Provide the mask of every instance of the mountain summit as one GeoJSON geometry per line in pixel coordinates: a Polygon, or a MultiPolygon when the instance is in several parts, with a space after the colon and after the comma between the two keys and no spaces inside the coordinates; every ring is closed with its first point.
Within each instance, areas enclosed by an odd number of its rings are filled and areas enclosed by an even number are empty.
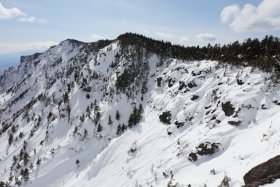
{"type": "MultiPolygon", "coordinates": [[[[166,186],[170,187],[197,186],[244,186],[243,176],[252,168],[278,155],[280,148],[280,132],[279,115],[280,99],[278,78],[279,72],[280,46],[278,38],[268,36],[261,41],[248,39],[242,43],[237,42],[222,46],[218,45],[201,47],[186,47],[172,44],[168,42],[154,40],[141,35],[126,33],[113,40],[103,40],[93,43],[86,43],[70,39],[63,41],[44,52],[22,57],[20,66],[5,71],[0,80],[0,186],[52,187],[89,186],[119,187],[130,186],[166,186]],[[254,45],[263,50],[255,51],[254,45]]],[[[264,178],[251,179],[248,173],[246,186],[264,178]]]]}

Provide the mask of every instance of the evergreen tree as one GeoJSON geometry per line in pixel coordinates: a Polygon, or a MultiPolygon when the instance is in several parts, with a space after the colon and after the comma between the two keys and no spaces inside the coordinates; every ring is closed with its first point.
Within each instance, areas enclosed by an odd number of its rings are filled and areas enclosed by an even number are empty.
{"type": "Polygon", "coordinates": [[[123,122],[122,127],[122,132],[125,132],[127,129],[127,127],[123,122]]]}
{"type": "Polygon", "coordinates": [[[13,159],[13,166],[16,165],[17,161],[18,160],[16,156],[14,154],[13,159]]]}
{"type": "Polygon", "coordinates": [[[143,107],[141,103],[139,106],[139,113],[142,114],[143,112],[143,107]]]}
{"type": "Polygon", "coordinates": [[[22,148],[19,155],[20,160],[23,160],[24,154],[24,150],[22,148]]]}
{"type": "Polygon", "coordinates": [[[135,107],[134,107],[133,111],[129,118],[128,123],[128,127],[130,128],[134,126],[138,123],[139,123],[141,119],[141,115],[140,110],[135,107]]]}
{"type": "Polygon", "coordinates": [[[64,103],[68,102],[69,98],[67,91],[65,94],[64,92],[63,99],[64,103]]]}
{"type": "Polygon", "coordinates": [[[100,110],[101,109],[97,106],[95,106],[94,110],[95,120],[94,121],[96,125],[97,125],[97,124],[99,121],[101,117],[100,110]]]}
{"type": "Polygon", "coordinates": [[[5,182],[1,181],[0,182],[0,187],[8,187],[8,186],[5,182]]]}
{"type": "Polygon", "coordinates": [[[25,181],[28,181],[29,177],[29,172],[27,168],[23,169],[22,168],[20,173],[25,181]]]}
{"type": "Polygon", "coordinates": [[[83,122],[84,122],[85,118],[84,112],[81,117],[80,115],[80,121],[83,122]]]}
{"type": "Polygon", "coordinates": [[[102,131],[102,127],[100,123],[99,123],[97,127],[97,132],[101,132],[102,131]]]}
{"type": "Polygon", "coordinates": [[[24,165],[28,165],[27,164],[29,161],[30,156],[29,155],[27,152],[25,152],[23,157],[24,165]]]}
{"type": "Polygon", "coordinates": [[[90,107],[88,106],[86,110],[86,111],[89,116],[90,112],[90,107]]]}
{"type": "Polygon", "coordinates": [[[120,115],[118,110],[117,109],[116,114],[115,116],[116,120],[120,120],[120,115]]]}
{"type": "Polygon", "coordinates": [[[88,133],[87,129],[84,129],[83,141],[88,135],[88,133]]]}
{"type": "Polygon", "coordinates": [[[38,167],[41,163],[41,159],[39,158],[38,158],[36,164],[38,167]]]}
{"type": "MultiPolygon", "coordinates": [[[[200,60],[204,59],[209,60],[215,60],[220,62],[227,63],[239,66],[241,65],[257,67],[265,71],[271,72],[273,70],[280,78],[280,66],[278,62],[280,61],[280,38],[266,35],[262,40],[248,38],[241,43],[238,41],[222,46],[219,44],[204,46],[191,46],[185,47],[178,45],[173,45],[169,42],[159,41],[146,37],[142,35],[131,33],[127,33],[117,37],[121,44],[121,50],[124,51],[128,49],[128,46],[133,46],[138,55],[140,55],[139,51],[144,48],[151,53],[157,54],[163,59],[167,57],[183,59],[184,60],[200,60]]],[[[122,91],[126,89],[134,80],[135,76],[135,71],[129,71],[129,72],[125,70],[122,75],[119,76],[117,80],[117,89],[122,91]]]]}
{"type": "Polygon", "coordinates": [[[108,121],[108,125],[110,125],[111,126],[113,122],[111,118],[111,115],[109,115],[108,121]]]}
{"type": "Polygon", "coordinates": [[[119,135],[123,132],[122,129],[121,125],[119,124],[117,128],[117,130],[116,134],[119,135]]]}
{"type": "Polygon", "coordinates": [[[13,134],[11,132],[9,135],[8,143],[11,144],[12,144],[13,140],[13,134]]]}

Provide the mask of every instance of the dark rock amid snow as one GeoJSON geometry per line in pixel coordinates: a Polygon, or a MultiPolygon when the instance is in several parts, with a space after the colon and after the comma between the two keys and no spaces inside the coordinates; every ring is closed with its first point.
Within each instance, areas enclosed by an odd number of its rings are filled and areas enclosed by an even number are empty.
{"type": "Polygon", "coordinates": [[[179,91],[185,90],[184,91],[185,93],[191,90],[188,89],[188,87],[183,81],[179,81],[179,89],[178,87],[179,91]]]}
{"type": "Polygon", "coordinates": [[[222,104],[222,109],[224,112],[226,116],[230,116],[234,114],[235,109],[232,105],[231,102],[227,101],[229,102],[223,103],[222,104]]]}
{"type": "Polygon", "coordinates": [[[243,85],[244,83],[242,80],[238,79],[237,80],[237,84],[239,85],[243,85]]]}
{"type": "Polygon", "coordinates": [[[267,108],[265,104],[262,104],[261,107],[262,110],[266,110],[267,108]]]}
{"type": "Polygon", "coordinates": [[[179,90],[181,90],[187,87],[184,82],[180,81],[179,82],[179,90]]]}
{"type": "Polygon", "coordinates": [[[189,160],[192,161],[196,161],[198,159],[198,155],[201,156],[207,155],[211,155],[214,154],[214,153],[219,151],[219,147],[222,145],[220,143],[216,143],[204,142],[206,143],[202,143],[197,147],[196,148],[196,152],[191,152],[188,157],[189,160]]]}
{"type": "Polygon", "coordinates": [[[192,161],[196,161],[198,158],[197,154],[192,152],[191,152],[188,157],[189,160],[192,161]]]}
{"type": "Polygon", "coordinates": [[[198,85],[193,81],[192,81],[188,83],[188,87],[191,88],[196,87],[198,85]]]}
{"type": "Polygon", "coordinates": [[[219,149],[220,143],[213,143],[207,142],[205,143],[201,143],[197,148],[197,154],[202,155],[200,156],[205,155],[210,155],[218,151],[219,151],[219,149]]]}
{"type": "Polygon", "coordinates": [[[157,87],[161,87],[162,77],[158,77],[157,80],[157,87]]]}
{"type": "Polygon", "coordinates": [[[280,101],[276,100],[274,100],[273,103],[277,105],[280,105],[280,101]]]}
{"type": "Polygon", "coordinates": [[[182,128],[180,127],[184,126],[184,122],[180,122],[176,121],[175,121],[174,125],[175,124],[177,128],[182,128]]]}
{"type": "Polygon", "coordinates": [[[175,79],[173,78],[169,78],[168,83],[168,87],[172,87],[174,85],[175,81],[175,79]]]}
{"type": "Polygon", "coordinates": [[[274,183],[273,182],[277,179],[280,179],[280,155],[270,159],[267,161],[253,168],[247,173],[243,177],[245,184],[246,187],[257,187],[261,185],[274,183]]]}
{"type": "Polygon", "coordinates": [[[165,111],[167,112],[163,112],[159,117],[160,121],[166,124],[171,124],[170,119],[171,121],[171,117],[172,115],[170,111],[165,111]]]}
{"type": "Polygon", "coordinates": [[[237,126],[241,124],[241,121],[228,121],[228,124],[235,126],[237,126]]]}
{"type": "Polygon", "coordinates": [[[191,98],[192,101],[194,101],[198,99],[200,97],[197,95],[193,95],[191,98]]]}

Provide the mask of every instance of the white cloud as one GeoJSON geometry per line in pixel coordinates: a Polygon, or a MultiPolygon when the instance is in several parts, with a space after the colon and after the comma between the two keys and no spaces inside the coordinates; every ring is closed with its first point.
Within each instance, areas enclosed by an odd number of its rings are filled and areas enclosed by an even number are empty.
{"type": "Polygon", "coordinates": [[[25,13],[20,10],[19,9],[14,7],[9,9],[4,7],[0,2],[0,19],[11,19],[16,17],[25,16],[25,13]]]}
{"type": "Polygon", "coordinates": [[[104,39],[109,39],[104,36],[102,36],[96,33],[92,33],[90,38],[94,41],[96,41],[104,39]]]}
{"type": "Polygon", "coordinates": [[[220,16],[222,22],[225,23],[231,20],[239,11],[240,10],[238,5],[232,5],[225,7],[221,13],[220,16]]]}
{"type": "Polygon", "coordinates": [[[19,18],[19,21],[23,22],[32,23],[46,23],[46,20],[44,19],[42,19],[34,17],[23,17],[19,18]]]}
{"type": "Polygon", "coordinates": [[[19,18],[18,20],[22,22],[31,23],[46,23],[46,20],[44,19],[37,18],[33,16],[26,16],[28,15],[19,9],[15,7],[9,9],[4,7],[0,2],[0,19],[8,19],[19,18]]]}
{"type": "Polygon", "coordinates": [[[42,41],[44,42],[39,42],[21,43],[0,43],[0,54],[8,54],[20,52],[24,51],[35,50],[44,50],[49,48],[49,47],[57,44],[57,42],[49,41],[42,41]]]}
{"type": "Polygon", "coordinates": [[[203,34],[199,34],[195,37],[198,39],[202,41],[213,41],[217,40],[217,38],[214,34],[206,33],[201,33],[203,34]]]}
{"type": "Polygon", "coordinates": [[[255,6],[251,4],[246,4],[241,8],[237,5],[231,5],[224,8],[220,15],[221,21],[225,23],[229,23],[231,28],[236,32],[257,31],[280,30],[280,0],[262,0],[259,5],[255,6]]]}
{"type": "Polygon", "coordinates": [[[174,35],[173,35],[169,33],[160,32],[156,32],[155,34],[160,37],[164,39],[170,39],[174,38],[174,35]]]}

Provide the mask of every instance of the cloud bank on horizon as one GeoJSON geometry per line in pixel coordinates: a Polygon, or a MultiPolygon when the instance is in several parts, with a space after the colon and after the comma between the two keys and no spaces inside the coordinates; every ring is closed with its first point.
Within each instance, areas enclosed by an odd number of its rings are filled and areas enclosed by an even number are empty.
{"type": "Polygon", "coordinates": [[[37,50],[44,50],[52,46],[57,44],[57,42],[49,41],[44,41],[42,42],[38,42],[20,43],[0,43],[0,55],[5,54],[9,54],[13,53],[18,52],[28,51],[36,49],[37,50]]]}
{"type": "Polygon", "coordinates": [[[206,33],[201,33],[203,34],[199,34],[197,35],[197,39],[203,41],[208,41],[208,42],[212,41],[216,41],[217,39],[217,38],[214,34],[206,33]]]}

